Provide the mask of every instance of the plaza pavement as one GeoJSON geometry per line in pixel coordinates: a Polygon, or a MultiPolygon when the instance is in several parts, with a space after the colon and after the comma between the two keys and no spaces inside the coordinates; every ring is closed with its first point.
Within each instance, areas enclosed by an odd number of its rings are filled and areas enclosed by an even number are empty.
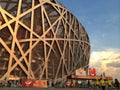
{"type": "MultiPolygon", "coordinates": [[[[92,88],[88,89],[90,88],[7,88],[9,87],[3,88],[1,86],[0,90],[96,90],[92,88]]],[[[114,90],[118,90],[116,89],[111,89],[114,90]]],[[[108,90],[107,87],[106,90],[108,90]]],[[[102,89],[97,89],[100,90],[102,89]]],[[[120,90],[120,89],[119,88],[119,90],[120,90]]]]}

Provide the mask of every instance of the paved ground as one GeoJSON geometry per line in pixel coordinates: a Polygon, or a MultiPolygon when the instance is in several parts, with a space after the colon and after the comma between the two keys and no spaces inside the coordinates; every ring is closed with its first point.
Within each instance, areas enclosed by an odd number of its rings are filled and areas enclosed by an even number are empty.
{"type": "MultiPolygon", "coordinates": [[[[97,90],[92,88],[91,89],[87,88],[49,88],[45,89],[35,88],[0,88],[0,90],[97,90]]],[[[114,90],[118,90],[116,89],[111,89],[114,90]]],[[[101,90],[100,88],[99,90],[101,90]]],[[[108,90],[107,88],[106,90],[108,90]]],[[[120,89],[119,88],[119,90],[120,90],[120,89]]]]}

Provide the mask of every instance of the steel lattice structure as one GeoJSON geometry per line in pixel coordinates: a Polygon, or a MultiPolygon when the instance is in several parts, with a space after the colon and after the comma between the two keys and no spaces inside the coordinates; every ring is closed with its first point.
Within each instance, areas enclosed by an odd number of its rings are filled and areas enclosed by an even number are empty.
{"type": "Polygon", "coordinates": [[[0,80],[3,80],[7,78],[8,80],[13,77],[16,78],[23,78],[44,79],[53,79],[55,83],[56,82],[64,79],[69,75],[74,74],[76,69],[82,67],[89,64],[90,48],[89,38],[84,28],[73,15],[71,12],[59,3],[54,0],[0,0],[0,80]]]}

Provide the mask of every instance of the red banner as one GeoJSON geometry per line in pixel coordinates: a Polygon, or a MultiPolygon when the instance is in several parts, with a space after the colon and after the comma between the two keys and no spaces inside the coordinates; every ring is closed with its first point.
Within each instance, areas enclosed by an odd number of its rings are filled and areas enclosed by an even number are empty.
{"type": "MultiPolygon", "coordinates": [[[[92,79],[97,80],[95,79],[100,79],[102,77],[100,76],[95,75],[97,76],[83,76],[75,75],[71,75],[71,78],[74,79],[86,79],[87,80],[92,79]]],[[[113,80],[113,78],[109,76],[104,77],[105,80],[109,80],[107,79],[112,80],[113,80]]]]}
{"type": "Polygon", "coordinates": [[[89,68],[89,75],[92,76],[96,76],[96,69],[94,68],[89,68]]]}
{"type": "Polygon", "coordinates": [[[33,82],[33,87],[38,88],[47,88],[47,80],[35,80],[34,84],[33,82]]]}
{"type": "Polygon", "coordinates": [[[47,80],[36,80],[28,79],[24,79],[22,85],[23,88],[47,88],[48,87],[47,84],[47,80]]]}
{"type": "Polygon", "coordinates": [[[34,80],[28,79],[24,79],[22,85],[22,87],[32,87],[34,82],[34,80]]]}
{"type": "Polygon", "coordinates": [[[102,77],[98,76],[82,76],[72,75],[71,78],[75,78],[84,79],[100,79],[102,77]]]}

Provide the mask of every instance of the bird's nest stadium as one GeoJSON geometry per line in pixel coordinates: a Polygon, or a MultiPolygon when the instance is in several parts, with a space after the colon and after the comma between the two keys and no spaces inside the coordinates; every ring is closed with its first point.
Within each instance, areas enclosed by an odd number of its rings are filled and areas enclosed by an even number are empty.
{"type": "Polygon", "coordinates": [[[76,69],[83,67],[89,64],[90,50],[90,44],[88,35],[82,25],[72,13],[61,4],[55,0],[0,0],[0,80],[7,80],[12,79],[25,78],[40,79],[40,80],[44,79],[48,80],[51,79],[55,82],[53,83],[60,81],[65,80],[68,75],[74,74],[76,69]]]}

